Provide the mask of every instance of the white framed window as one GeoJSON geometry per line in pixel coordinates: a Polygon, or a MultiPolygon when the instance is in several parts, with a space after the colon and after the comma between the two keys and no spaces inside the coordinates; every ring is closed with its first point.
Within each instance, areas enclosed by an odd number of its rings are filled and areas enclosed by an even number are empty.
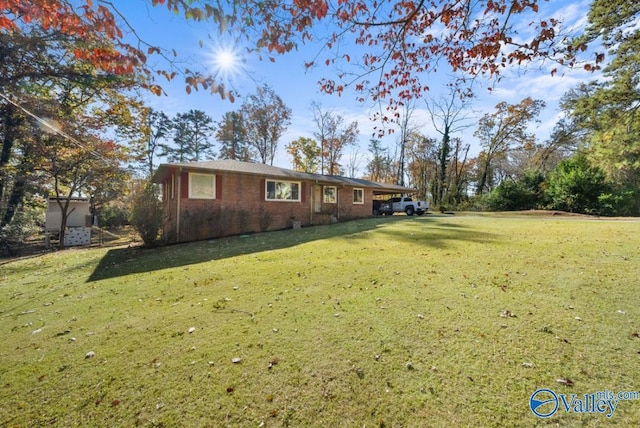
{"type": "Polygon", "coordinates": [[[335,186],[324,186],[323,189],[323,202],[326,203],[337,203],[337,187],[335,186]]]}
{"type": "Polygon", "coordinates": [[[215,175],[211,174],[189,173],[189,198],[194,199],[215,199],[216,197],[215,175]]]}
{"type": "Polygon", "coordinates": [[[265,185],[265,199],[269,201],[300,201],[300,192],[301,182],[296,182],[284,181],[266,180],[265,185]]]}
{"type": "Polygon", "coordinates": [[[364,190],[361,188],[354,188],[353,191],[353,204],[364,204],[364,190]]]}

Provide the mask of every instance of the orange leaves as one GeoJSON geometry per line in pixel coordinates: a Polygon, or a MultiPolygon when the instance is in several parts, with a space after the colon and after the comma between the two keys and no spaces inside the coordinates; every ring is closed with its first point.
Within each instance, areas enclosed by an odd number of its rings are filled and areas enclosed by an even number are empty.
{"type": "Polygon", "coordinates": [[[16,27],[15,23],[11,20],[4,16],[0,16],[0,29],[14,30],[16,27]]]}

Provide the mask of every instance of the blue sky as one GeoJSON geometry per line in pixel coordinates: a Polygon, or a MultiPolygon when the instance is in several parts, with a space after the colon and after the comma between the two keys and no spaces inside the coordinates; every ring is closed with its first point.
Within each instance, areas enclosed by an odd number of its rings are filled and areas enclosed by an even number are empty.
{"type": "MultiPolygon", "coordinates": [[[[363,172],[366,165],[367,146],[376,125],[370,119],[372,112],[379,108],[378,104],[356,102],[356,93],[347,89],[342,96],[321,94],[317,83],[320,77],[331,77],[334,72],[330,67],[320,66],[310,71],[305,70],[304,63],[313,59],[321,49],[320,43],[310,43],[291,53],[278,57],[275,63],[246,56],[241,68],[233,77],[231,82],[235,90],[242,95],[254,93],[258,85],[269,84],[293,111],[292,123],[281,140],[274,165],[287,168],[291,167],[291,160],[283,148],[287,143],[302,136],[312,137],[315,130],[310,107],[312,101],[320,103],[324,109],[335,111],[349,121],[358,120],[360,132],[359,144],[348,151],[343,158],[344,165],[348,158],[357,154],[361,156],[359,168],[363,172]]],[[[473,135],[477,121],[483,114],[493,112],[496,104],[503,101],[516,104],[528,96],[546,101],[547,106],[540,116],[541,123],[533,127],[540,141],[545,141],[559,117],[558,101],[566,91],[581,81],[594,79],[596,76],[581,69],[562,70],[553,77],[549,71],[557,65],[549,63],[536,63],[524,68],[506,69],[502,74],[503,78],[497,86],[486,84],[477,86],[475,99],[468,114],[469,126],[457,136],[471,144],[470,154],[475,155],[482,149],[473,135]],[[493,86],[493,91],[487,91],[486,86],[493,86]]],[[[217,29],[207,23],[186,21],[161,7],[153,8],[148,0],[117,0],[113,3],[123,13],[142,39],[160,47],[178,51],[180,61],[189,68],[213,70],[212,54],[217,47],[233,46],[233,39],[219,37],[217,29]],[[204,42],[204,47],[200,48],[199,41],[204,42]]],[[[225,112],[239,109],[242,99],[232,103],[206,91],[187,93],[181,79],[162,84],[168,96],[157,97],[150,95],[146,99],[150,106],[171,115],[193,109],[201,109],[218,122],[225,112]]],[[[540,4],[540,15],[562,19],[564,30],[573,31],[585,24],[590,1],[544,2],[540,4]]],[[[426,135],[437,138],[423,100],[417,100],[412,118],[413,125],[426,135]]],[[[446,95],[445,85],[451,78],[445,73],[439,72],[429,77],[430,92],[427,98],[436,99],[446,95]]],[[[383,137],[381,142],[393,152],[398,133],[383,137]]],[[[524,20],[518,28],[518,34],[524,37],[531,30],[524,20]]],[[[356,48],[343,45],[342,50],[346,52],[356,48]]]]}

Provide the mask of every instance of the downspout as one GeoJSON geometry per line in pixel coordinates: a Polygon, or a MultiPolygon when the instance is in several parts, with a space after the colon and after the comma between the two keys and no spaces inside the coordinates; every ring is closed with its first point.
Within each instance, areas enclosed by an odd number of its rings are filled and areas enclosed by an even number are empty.
{"type": "Polygon", "coordinates": [[[181,181],[182,167],[179,167],[178,171],[177,182],[177,190],[176,194],[177,198],[177,202],[176,225],[176,243],[180,243],[180,231],[181,209],[180,203],[181,197],[181,181]]]}

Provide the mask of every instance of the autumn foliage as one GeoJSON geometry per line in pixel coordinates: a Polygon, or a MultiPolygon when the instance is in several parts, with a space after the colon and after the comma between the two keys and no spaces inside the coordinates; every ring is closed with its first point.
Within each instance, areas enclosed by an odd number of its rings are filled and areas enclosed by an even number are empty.
{"type": "MultiPolygon", "coordinates": [[[[194,21],[207,21],[215,24],[222,31],[233,30],[243,35],[250,51],[274,61],[277,55],[293,51],[301,44],[312,43],[319,45],[318,56],[305,64],[308,68],[321,64],[335,66],[336,71],[319,82],[323,92],[341,94],[348,87],[356,91],[359,99],[386,100],[392,104],[420,96],[429,89],[427,75],[441,68],[469,78],[480,74],[495,78],[508,64],[522,64],[539,59],[549,59],[565,65],[575,65],[577,52],[584,49],[584,45],[575,45],[570,38],[563,36],[559,19],[538,17],[540,0],[417,0],[338,0],[334,3],[323,0],[293,0],[285,2],[262,1],[198,2],[187,0],[151,0],[151,4],[194,21]]],[[[0,31],[19,31],[25,25],[39,25],[43,28],[87,38],[105,37],[113,43],[113,48],[76,51],[77,56],[92,63],[100,69],[114,73],[126,73],[138,68],[150,74],[172,79],[177,75],[171,64],[167,69],[149,71],[146,67],[148,54],[177,55],[139,40],[128,42],[124,40],[121,25],[130,25],[112,3],[100,0],[79,1],[77,6],[66,0],[0,0],[0,31]]],[[[224,96],[231,95],[210,75],[193,70],[181,70],[185,75],[186,91],[203,88],[224,96]]],[[[601,55],[584,67],[593,71],[603,59],[601,55]]],[[[149,84],[151,90],[160,94],[160,86],[149,84]]]]}

